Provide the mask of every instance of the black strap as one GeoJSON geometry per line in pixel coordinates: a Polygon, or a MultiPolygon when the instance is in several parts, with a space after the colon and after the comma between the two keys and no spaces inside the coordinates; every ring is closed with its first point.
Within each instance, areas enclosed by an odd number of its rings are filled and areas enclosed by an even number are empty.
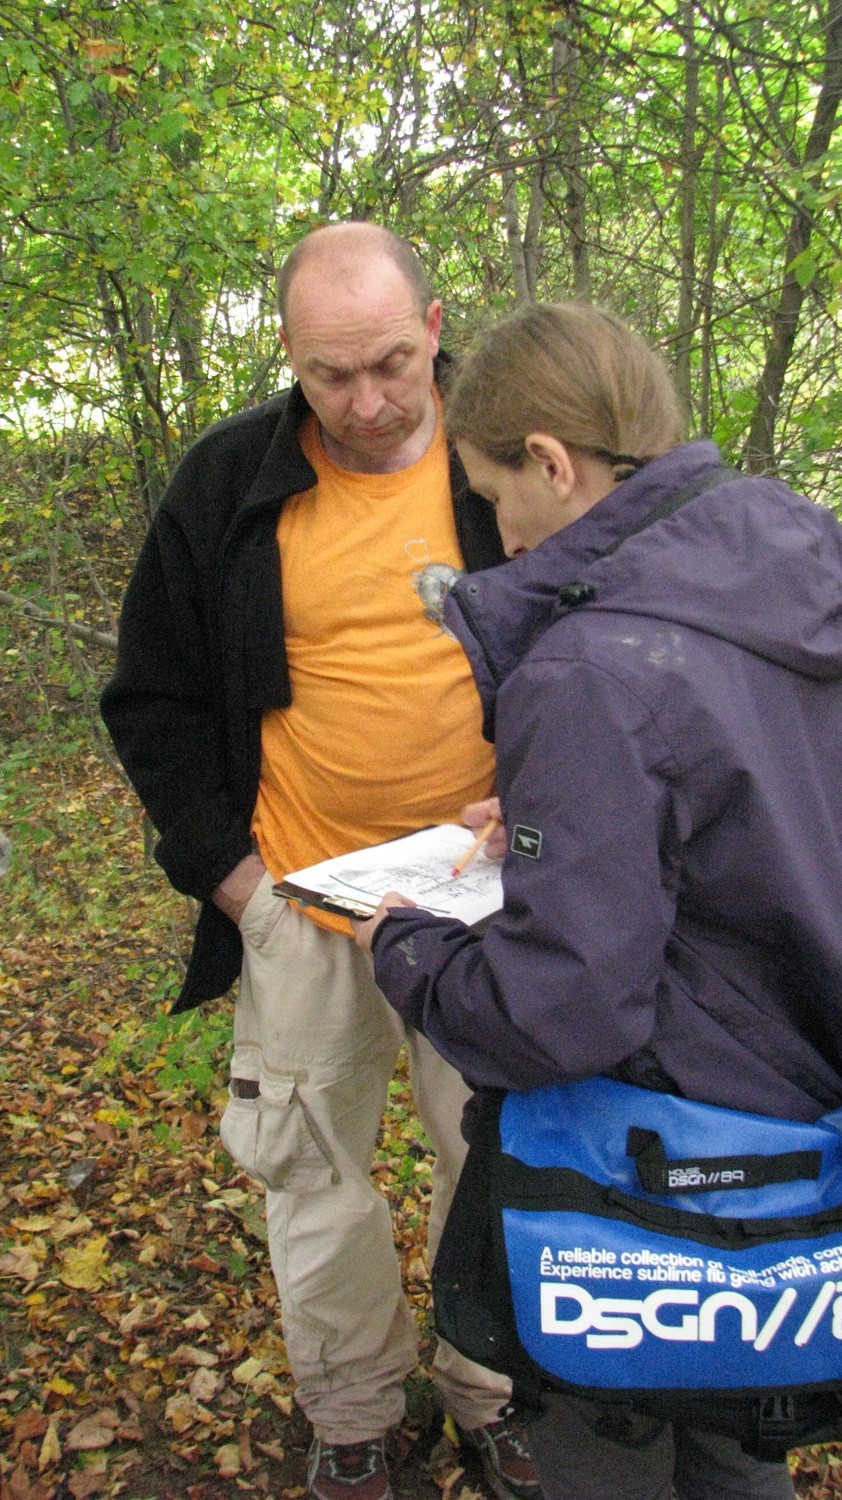
{"type": "Polygon", "coordinates": [[[611,556],[623,542],[657,522],[668,517],[704,491],[740,477],[739,471],[721,466],[707,472],[678,491],[649,513],[641,520],[623,532],[600,556],[604,557],[611,556]]]}
{"type": "Polygon", "coordinates": [[[626,1153],[634,1159],[641,1186],[646,1192],[661,1195],[753,1188],[805,1179],[817,1180],[821,1172],[822,1151],[801,1151],[768,1155],[748,1154],[716,1157],[668,1158],[662,1140],[656,1131],[631,1126],[627,1134],[626,1153]]]}
{"type": "MultiPolygon", "coordinates": [[[[739,471],[721,466],[708,471],[672,495],[659,506],[648,512],[645,517],[620,534],[607,548],[596,556],[595,561],[612,556],[625,541],[659,521],[668,517],[704,491],[716,487],[740,476],[739,471]]],[[[572,581],[559,589],[560,618],[596,598],[596,590],[592,584],[582,581],[572,581]]]]}

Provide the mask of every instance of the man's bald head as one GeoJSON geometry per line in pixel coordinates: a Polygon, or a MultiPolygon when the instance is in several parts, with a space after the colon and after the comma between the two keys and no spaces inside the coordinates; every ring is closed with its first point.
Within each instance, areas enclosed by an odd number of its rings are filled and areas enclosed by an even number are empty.
{"type": "Polygon", "coordinates": [[[420,260],[409,244],[390,229],[364,221],[351,221],[346,223],[324,226],[309,233],[298,242],[282,265],[277,277],[277,298],[282,323],[288,328],[289,318],[290,289],[297,274],[304,269],[324,275],[326,287],[352,281],[359,272],[360,264],[383,256],[395,265],[409,286],[421,317],[425,317],[432,298],[429,282],[420,260]]]}

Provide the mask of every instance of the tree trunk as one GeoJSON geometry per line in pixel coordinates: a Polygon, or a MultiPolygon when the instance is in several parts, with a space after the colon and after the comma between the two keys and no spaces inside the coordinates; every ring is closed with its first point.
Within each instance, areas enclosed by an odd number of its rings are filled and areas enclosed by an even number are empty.
{"type": "Polygon", "coordinates": [[[560,128],[559,160],[565,187],[565,221],[569,238],[573,272],[573,295],[586,301],[591,299],[591,280],[589,254],[586,234],[585,185],[580,118],[581,81],[579,75],[579,52],[566,35],[562,24],[557,24],[552,32],[551,75],[554,97],[562,103],[554,105],[560,128]]]}
{"type": "Polygon", "coordinates": [[[784,271],[777,306],[772,318],[771,333],[764,368],[757,386],[757,397],[744,452],[746,467],[753,474],[774,471],[774,440],[777,411],[796,337],[805,288],[799,284],[791,263],[809,246],[813,227],[812,213],[808,203],[809,196],[821,179],[821,164],[810,171],[814,163],[819,163],[828,150],[835,126],[842,92],[842,0],[828,0],[824,21],[826,43],[824,73],[804,157],[805,174],[787,236],[784,254],[784,271]]]}
{"type": "Polygon", "coordinates": [[[700,155],[696,146],[699,94],[699,62],[695,41],[694,22],[695,0],[686,0],[681,28],[684,46],[685,87],[682,130],[680,213],[680,283],[675,356],[675,375],[677,387],[686,412],[690,413],[692,388],[691,371],[691,353],[694,331],[697,184],[700,155]]]}
{"type": "Polygon", "coordinates": [[[503,206],[507,238],[512,269],[515,297],[518,304],[535,300],[530,291],[525,251],[520,228],[516,174],[513,166],[505,166],[502,171],[503,195],[503,206]]]}

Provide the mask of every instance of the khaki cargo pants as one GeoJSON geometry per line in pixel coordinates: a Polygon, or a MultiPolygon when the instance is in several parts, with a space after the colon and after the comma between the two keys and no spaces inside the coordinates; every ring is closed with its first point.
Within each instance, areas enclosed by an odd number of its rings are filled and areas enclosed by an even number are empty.
{"type": "MultiPolygon", "coordinates": [[[[379,1436],[402,1419],[404,1404],[402,1381],[417,1363],[417,1327],[402,1292],[388,1205],[369,1177],[384,1102],[400,1047],[406,1040],[415,1106],[436,1153],[427,1241],[432,1260],[465,1154],[459,1123],[468,1091],[458,1074],[415,1032],[406,1030],[374,983],[370,960],[345,936],[321,929],[273,894],[269,874],[254,893],[240,921],[245,955],[235,1016],[232,1080],[246,1080],[260,1089],[256,1097],[240,1097],[233,1082],[221,1126],[222,1141],[233,1158],[266,1185],[270,1257],[279,1292],[286,1348],[297,1385],[297,1399],[323,1441],[348,1443],[379,1436]]],[[[508,1383],[440,1342],[433,1371],[445,1408],[467,1429],[493,1420],[509,1395],[508,1383]]]]}

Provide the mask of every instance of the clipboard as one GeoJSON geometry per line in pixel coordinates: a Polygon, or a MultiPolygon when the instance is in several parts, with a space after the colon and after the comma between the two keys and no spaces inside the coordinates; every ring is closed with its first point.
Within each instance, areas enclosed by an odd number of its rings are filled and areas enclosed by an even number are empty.
{"type": "Polygon", "coordinates": [[[303,906],[312,906],[357,920],[371,917],[386,891],[395,890],[415,901],[417,905],[438,915],[457,918],[472,927],[489,918],[504,905],[500,862],[479,854],[462,874],[454,878],[451,873],[456,860],[475,842],[473,832],[461,825],[447,824],[432,826],[359,851],[353,851],[289,873],[273,887],[275,894],[303,906]]]}

